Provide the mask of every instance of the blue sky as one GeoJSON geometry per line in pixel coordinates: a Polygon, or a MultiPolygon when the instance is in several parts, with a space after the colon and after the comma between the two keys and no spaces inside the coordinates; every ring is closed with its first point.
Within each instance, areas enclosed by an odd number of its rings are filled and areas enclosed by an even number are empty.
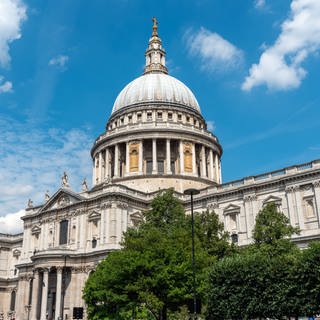
{"type": "Polygon", "coordinates": [[[318,0],[205,0],[191,1],[85,0],[0,0],[0,217],[0,229],[7,230],[4,226],[10,214],[21,215],[28,199],[32,198],[35,204],[43,202],[46,190],[52,195],[59,187],[61,174],[68,171],[72,188],[78,192],[84,176],[91,182],[91,164],[89,152],[93,140],[103,131],[117,95],[125,85],[142,73],[146,46],[151,33],[151,17],[156,16],[159,21],[159,33],[166,51],[169,73],[189,86],[198,99],[204,116],[219,139],[224,149],[222,160],[223,182],[319,158],[320,148],[319,134],[320,126],[319,92],[320,60],[320,6],[318,0]]]}

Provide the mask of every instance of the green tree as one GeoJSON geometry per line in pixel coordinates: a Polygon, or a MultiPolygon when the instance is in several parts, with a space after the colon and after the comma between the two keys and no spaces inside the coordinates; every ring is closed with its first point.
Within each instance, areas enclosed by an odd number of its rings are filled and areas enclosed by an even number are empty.
{"type": "Polygon", "coordinates": [[[259,212],[256,218],[256,223],[253,232],[253,239],[256,244],[274,244],[278,241],[286,238],[291,236],[296,233],[299,233],[299,229],[294,227],[290,225],[290,221],[282,212],[278,212],[276,205],[273,203],[269,203],[259,212]]]}
{"type": "MultiPolygon", "coordinates": [[[[173,191],[169,190],[160,194],[151,202],[151,209],[144,213],[144,221],[136,228],[131,228],[126,232],[122,243],[123,249],[119,251],[111,252],[105,260],[99,264],[95,272],[89,277],[84,290],[84,298],[88,307],[88,314],[91,319],[123,319],[138,318],[139,311],[141,319],[153,319],[164,320],[170,317],[174,320],[178,313],[182,314],[184,309],[192,300],[191,230],[191,219],[185,213],[180,201],[173,196],[173,191]]],[[[196,237],[195,241],[197,280],[197,296],[204,303],[207,288],[209,268],[216,259],[212,254],[216,243],[219,253],[228,251],[227,237],[215,214],[204,213],[204,215],[196,214],[196,237]]]]}
{"type": "Polygon", "coordinates": [[[302,290],[303,284],[298,288],[297,276],[299,272],[297,267],[301,259],[301,252],[288,238],[293,234],[300,231],[296,228],[290,226],[288,218],[282,213],[278,212],[275,204],[268,204],[258,213],[253,233],[254,243],[233,256],[224,258],[214,265],[210,273],[208,307],[208,319],[226,319],[281,318],[285,316],[294,316],[303,315],[302,303],[299,299],[298,289],[302,290]]]}

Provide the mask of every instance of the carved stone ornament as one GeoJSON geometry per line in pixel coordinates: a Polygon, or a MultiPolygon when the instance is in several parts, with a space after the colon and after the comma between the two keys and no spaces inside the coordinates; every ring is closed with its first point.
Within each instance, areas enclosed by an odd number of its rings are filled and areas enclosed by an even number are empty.
{"type": "Polygon", "coordinates": [[[255,201],[257,198],[258,197],[254,194],[250,194],[252,195],[248,195],[244,196],[243,201],[244,199],[244,203],[245,202],[255,201]]]}
{"type": "Polygon", "coordinates": [[[68,176],[66,172],[64,172],[62,177],[61,178],[61,186],[64,187],[68,188],[70,187],[68,181],[68,176]]]}
{"type": "Polygon", "coordinates": [[[70,198],[68,196],[64,195],[62,195],[58,200],[58,206],[61,207],[67,206],[70,202],[70,198]]]}
{"type": "Polygon", "coordinates": [[[111,208],[112,204],[109,200],[108,202],[105,202],[100,205],[100,208],[103,209],[111,208]]]}
{"type": "Polygon", "coordinates": [[[285,189],[287,193],[289,193],[297,191],[301,188],[299,187],[301,186],[295,185],[291,186],[287,186],[285,189]]]}
{"type": "Polygon", "coordinates": [[[128,204],[123,202],[118,202],[120,203],[117,203],[118,208],[125,209],[129,208],[128,207],[128,204]]]}
{"type": "Polygon", "coordinates": [[[19,257],[21,255],[21,251],[17,249],[13,250],[13,256],[15,257],[19,257]]]}
{"type": "Polygon", "coordinates": [[[301,190],[306,191],[313,189],[312,188],[312,184],[307,184],[302,186],[301,185],[301,190]]]}
{"type": "Polygon", "coordinates": [[[314,181],[313,184],[314,187],[319,188],[320,186],[320,180],[316,180],[318,181],[314,181]]]}
{"type": "Polygon", "coordinates": [[[41,228],[39,226],[35,225],[36,226],[32,227],[31,232],[32,235],[34,235],[38,236],[40,233],[41,232],[41,228]]]}
{"type": "Polygon", "coordinates": [[[85,177],[82,183],[82,190],[83,192],[87,192],[88,190],[88,186],[86,180],[86,179],[85,177]]]}
{"type": "Polygon", "coordinates": [[[30,198],[28,201],[27,207],[29,208],[33,208],[33,202],[30,198]]]}
{"type": "Polygon", "coordinates": [[[105,183],[107,184],[111,184],[112,180],[110,176],[111,175],[107,175],[104,180],[105,183]]]}
{"type": "Polygon", "coordinates": [[[48,202],[50,198],[49,191],[46,191],[45,196],[45,202],[48,202]]]}
{"type": "Polygon", "coordinates": [[[217,202],[213,202],[209,204],[207,208],[210,210],[216,209],[219,208],[219,204],[217,202]]]}

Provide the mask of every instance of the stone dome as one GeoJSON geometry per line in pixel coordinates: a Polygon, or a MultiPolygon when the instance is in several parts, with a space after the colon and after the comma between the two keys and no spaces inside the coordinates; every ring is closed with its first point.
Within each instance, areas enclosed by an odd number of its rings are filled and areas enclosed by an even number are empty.
{"type": "Polygon", "coordinates": [[[146,73],[128,84],[120,93],[116,99],[112,109],[112,113],[136,104],[158,102],[166,104],[167,103],[171,103],[190,108],[200,113],[200,107],[194,95],[190,89],[180,81],[173,77],[165,73],[159,72],[154,73],[146,73]]]}

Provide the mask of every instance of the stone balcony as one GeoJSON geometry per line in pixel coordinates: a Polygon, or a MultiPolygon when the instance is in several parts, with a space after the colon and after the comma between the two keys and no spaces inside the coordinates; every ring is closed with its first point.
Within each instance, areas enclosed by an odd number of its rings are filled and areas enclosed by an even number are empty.
{"type": "Polygon", "coordinates": [[[151,122],[145,122],[135,123],[129,124],[122,126],[109,130],[102,134],[95,140],[95,144],[96,144],[103,140],[107,138],[112,138],[120,134],[127,133],[134,134],[142,131],[143,130],[173,130],[188,132],[192,134],[198,133],[203,135],[209,138],[214,140],[215,142],[219,144],[219,141],[217,137],[207,130],[190,124],[170,122],[149,121],[151,122]]]}

